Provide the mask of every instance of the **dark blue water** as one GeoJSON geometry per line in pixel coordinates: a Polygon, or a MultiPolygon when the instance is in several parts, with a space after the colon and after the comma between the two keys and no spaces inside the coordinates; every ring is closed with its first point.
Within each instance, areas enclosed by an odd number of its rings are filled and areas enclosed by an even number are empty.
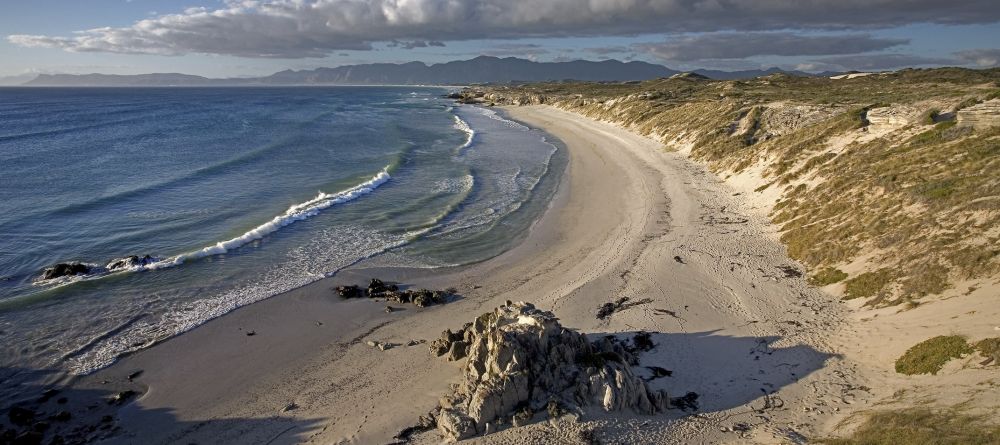
{"type": "Polygon", "coordinates": [[[465,264],[494,256],[514,244],[543,209],[555,186],[562,157],[543,134],[505,119],[488,109],[452,106],[439,88],[365,88],[75,89],[0,89],[0,327],[4,340],[0,353],[0,366],[58,368],[81,374],[108,365],[118,356],[189,329],[233,309],[325,277],[362,260],[389,266],[434,267],[465,264]],[[90,273],[52,280],[39,280],[42,269],[69,260],[88,264],[90,273]],[[152,257],[144,264],[111,269],[113,260],[131,255],[152,257]]]}

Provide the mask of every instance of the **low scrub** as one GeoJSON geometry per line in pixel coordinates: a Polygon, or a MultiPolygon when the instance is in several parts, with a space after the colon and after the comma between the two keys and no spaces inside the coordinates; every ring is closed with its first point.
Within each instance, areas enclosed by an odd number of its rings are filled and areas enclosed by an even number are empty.
{"type": "Polygon", "coordinates": [[[935,411],[927,408],[911,408],[895,411],[881,411],[871,414],[861,426],[849,438],[826,439],[818,442],[833,445],[895,445],[899,444],[918,445],[984,445],[1000,443],[1000,426],[990,424],[982,417],[962,414],[952,410],[935,411]]]}
{"type": "Polygon", "coordinates": [[[953,336],[939,336],[931,338],[915,345],[905,352],[895,363],[896,372],[907,375],[922,374],[937,374],[948,361],[973,352],[972,348],[963,336],[951,335],[953,336]]]}
{"type": "Polygon", "coordinates": [[[809,283],[815,286],[824,286],[842,281],[848,277],[848,274],[838,269],[827,267],[817,272],[810,277],[809,283]]]}

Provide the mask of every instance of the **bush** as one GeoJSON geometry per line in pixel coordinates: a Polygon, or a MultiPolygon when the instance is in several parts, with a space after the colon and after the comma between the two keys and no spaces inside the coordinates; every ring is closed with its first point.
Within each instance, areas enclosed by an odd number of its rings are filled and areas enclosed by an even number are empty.
{"type": "Polygon", "coordinates": [[[974,347],[982,356],[995,359],[993,365],[1000,365],[1000,338],[987,338],[975,343],[974,347]]]}
{"type": "Polygon", "coordinates": [[[886,285],[892,281],[892,276],[887,269],[882,269],[872,272],[867,272],[851,279],[846,282],[845,293],[844,299],[847,300],[858,298],[866,298],[874,296],[885,288],[886,285]]]}
{"type": "Polygon", "coordinates": [[[939,336],[931,338],[915,345],[905,352],[895,363],[895,372],[907,375],[924,374],[936,374],[949,360],[974,352],[963,336],[952,335],[950,336],[939,336]]]}
{"type": "Polygon", "coordinates": [[[958,413],[952,410],[935,411],[925,408],[911,408],[897,411],[882,411],[871,414],[850,438],[820,440],[819,442],[834,445],[891,445],[902,444],[925,445],[983,445],[1000,443],[1000,426],[986,424],[983,418],[958,413]]]}
{"type": "Polygon", "coordinates": [[[835,268],[827,267],[817,272],[810,277],[809,283],[815,286],[824,286],[842,281],[847,278],[848,275],[844,272],[835,268]]]}

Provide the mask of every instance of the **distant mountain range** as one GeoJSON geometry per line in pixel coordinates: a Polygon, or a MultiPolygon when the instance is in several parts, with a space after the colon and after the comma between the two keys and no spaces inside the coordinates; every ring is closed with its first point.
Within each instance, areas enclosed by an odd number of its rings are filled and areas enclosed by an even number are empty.
{"type": "MultiPolygon", "coordinates": [[[[428,65],[421,62],[412,62],[401,64],[377,63],[295,71],[287,70],[264,77],[215,79],[200,76],[172,73],[129,75],[85,74],[42,74],[20,85],[26,86],[191,86],[290,85],[463,85],[489,83],[509,83],[570,80],[585,81],[633,81],[668,77],[680,72],[661,65],[635,61],[626,63],[615,60],[600,61],[538,62],[511,57],[503,58],[481,56],[473,59],[428,65]]],[[[734,72],[700,70],[694,72],[716,79],[750,78],[782,71],[776,68],[734,72]]],[[[791,71],[786,73],[807,76],[808,73],[791,71]]]]}

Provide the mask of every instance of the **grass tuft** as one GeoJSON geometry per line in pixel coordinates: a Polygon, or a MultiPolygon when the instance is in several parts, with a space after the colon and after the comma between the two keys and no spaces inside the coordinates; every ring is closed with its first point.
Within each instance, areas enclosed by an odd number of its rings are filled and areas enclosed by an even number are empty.
{"type": "Polygon", "coordinates": [[[984,445],[1000,443],[1000,426],[986,423],[983,417],[962,414],[952,410],[933,411],[926,408],[910,408],[896,411],[881,411],[871,414],[850,438],[825,439],[818,442],[831,445],[895,445],[899,444],[918,445],[984,445]]]}
{"type": "Polygon", "coordinates": [[[973,350],[964,337],[955,335],[949,336],[937,336],[916,344],[904,353],[895,363],[895,372],[907,375],[924,374],[937,374],[948,361],[954,358],[958,358],[965,354],[971,354],[973,350]]]}
{"type": "Polygon", "coordinates": [[[866,298],[873,297],[884,289],[892,280],[892,275],[888,269],[881,269],[873,272],[866,272],[851,279],[846,282],[844,299],[849,300],[857,298],[866,298]]]}
{"type": "Polygon", "coordinates": [[[848,274],[836,268],[827,267],[813,274],[809,279],[809,283],[815,286],[824,286],[842,281],[848,277],[848,274]]]}

